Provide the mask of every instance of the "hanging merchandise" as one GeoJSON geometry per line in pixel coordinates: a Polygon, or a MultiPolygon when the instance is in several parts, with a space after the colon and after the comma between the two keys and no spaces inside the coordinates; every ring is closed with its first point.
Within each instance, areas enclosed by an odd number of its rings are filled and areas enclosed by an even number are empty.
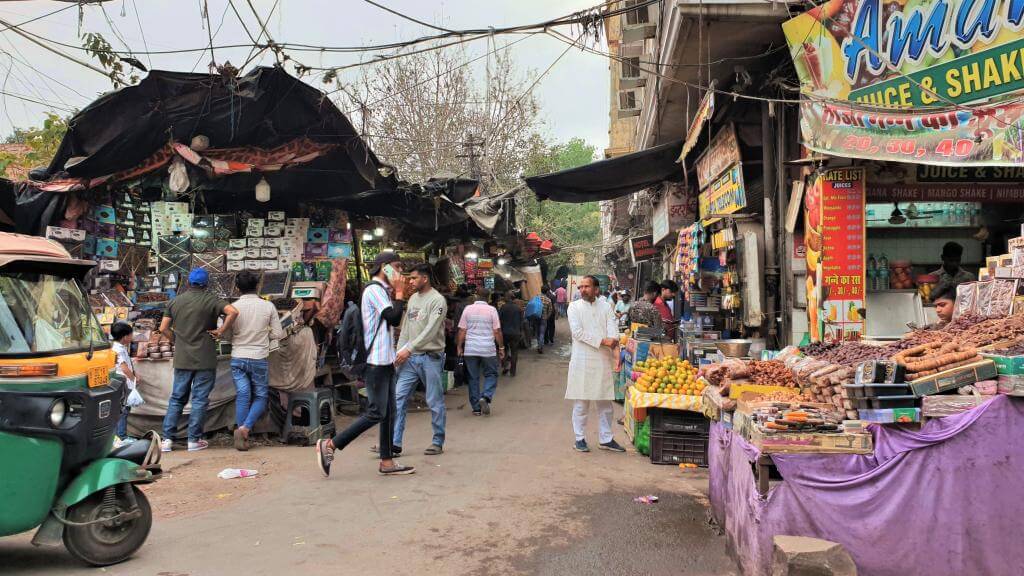
{"type": "Polygon", "coordinates": [[[181,157],[175,156],[169,167],[168,188],[173,192],[180,194],[185,193],[189,187],[189,179],[186,167],[181,157]]]}

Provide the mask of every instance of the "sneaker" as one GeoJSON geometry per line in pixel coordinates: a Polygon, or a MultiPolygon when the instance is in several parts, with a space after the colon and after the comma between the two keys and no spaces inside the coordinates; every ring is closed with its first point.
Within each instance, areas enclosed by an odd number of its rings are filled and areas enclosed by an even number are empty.
{"type": "Polygon", "coordinates": [[[194,452],[199,451],[207,449],[209,445],[207,441],[203,439],[201,439],[195,442],[191,441],[188,442],[188,452],[194,452]]]}
{"type": "Polygon", "coordinates": [[[386,469],[382,467],[378,469],[379,474],[384,476],[397,475],[407,475],[415,473],[415,468],[411,466],[406,466],[399,464],[395,464],[391,467],[386,469]]]}
{"type": "Polygon", "coordinates": [[[575,442],[574,449],[579,452],[590,452],[590,450],[585,439],[583,440],[578,440],[575,442]]]}
{"type": "Polygon", "coordinates": [[[490,401],[486,398],[482,398],[480,401],[481,408],[481,412],[485,415],[490,415],[491,411],[490,405],[490,401]]]}
{"type": "Polygon", "coordinates": [[[173,440],[169,439],[165,439],[161,441],[161,452],[171,452],[173,448],[173,440]]]}
{"type": "Polygon", "coordinates": [[[443,453],[443,447],[439,445],[433,444],[425,450],[424,453],[426,455],[439,455],[443,453]]]}
{"type": "Polygon", "coordinates": [[[607,443],[603,443],[599,445],[599,449],[607,450],[615,452],[625,452],[626,450],[613,439],[607,443]]]}
{"type": "Polygon", "coordinates": [[[481,416],[482,414],[483,413],[479,410],[474,410],[473,413],[474,416],[481,416]]]}
{"type": "Polygon", "coordinates": [[[334,450],[327,450],[327,440],[321,439],[316,442],[316,451],[317,463],[324,477],[329,477],[331,467],[334,457],[334,450]]]}

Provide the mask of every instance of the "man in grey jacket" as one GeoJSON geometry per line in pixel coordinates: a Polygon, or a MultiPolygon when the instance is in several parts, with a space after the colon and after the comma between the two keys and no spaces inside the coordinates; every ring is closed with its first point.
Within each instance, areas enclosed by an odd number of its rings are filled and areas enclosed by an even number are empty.
{"type": "Polygon", "coordinates": [[[422,264],[413,268],[409,277],[409,286],[414,292],[407,303],[407,312],[402,323],[395,364],[398,370],[396,390],[396,412],[394,434],[394,451],[401,451],[406,419],[407,401],[421,380],[425,386],[427,403],[430,409],[433,432],[432,444],[423,452],[427,455],[442,454],[445,437],[446,409],[442,376],[444,368],[446,301],[443,295],[432,287],[430,265],[422,264]]]}

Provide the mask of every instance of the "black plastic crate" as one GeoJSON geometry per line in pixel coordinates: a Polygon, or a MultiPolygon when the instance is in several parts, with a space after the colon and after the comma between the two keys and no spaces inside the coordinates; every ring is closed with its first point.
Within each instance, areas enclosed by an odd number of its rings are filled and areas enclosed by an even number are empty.
{"type": "Polygon", "coordinates": [[[911,408],[919,406],[919,398],[912,395],[900,395],[896,396],[887,396],[863,398],[853,398],[853,404],[856,409],[880,409],[903,408],[911,408]]]}
{"type": "Polygon", "coordinates": [[[702,413],[689,411],[658,408],[649,408],[648,413],[652,433],[675,433],[708,434],[710,421],[702,413]]]}
{"type": "Polygon", "coordinates": [[[700,467],[708,467],[708,448],[709,436],[705,434],[692,434],[678,433],[660,434],[652,432],[650,436],[651,460],[652,464],[679,464],[684,463],[695,464],[700,467]]]}

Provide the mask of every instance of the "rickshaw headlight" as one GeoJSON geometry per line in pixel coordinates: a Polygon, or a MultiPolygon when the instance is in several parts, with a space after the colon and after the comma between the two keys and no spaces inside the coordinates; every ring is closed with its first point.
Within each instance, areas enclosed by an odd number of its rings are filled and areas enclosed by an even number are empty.
{"type": "Polygon", "coordinates": [[[50,406],[49,417],[50,423],[52,427],[57,428],[63,424],[67,413],[67,405],[64,399],[58,399],[50,406]]]}

